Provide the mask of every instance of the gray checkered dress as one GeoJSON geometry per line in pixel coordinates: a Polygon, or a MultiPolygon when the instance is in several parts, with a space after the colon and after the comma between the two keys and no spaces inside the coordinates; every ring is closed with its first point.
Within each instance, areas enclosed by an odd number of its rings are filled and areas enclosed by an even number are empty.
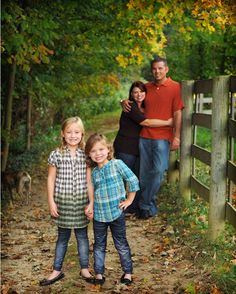
{"type": "Polygon", "coordinates": [[[88,203],[87,185],[86,178],[86,164],[84,151],[80,149],[77,149],[75,158],[72,158],[67,147],[62,152],[58,149],[51,152],[48,159],[48,164],[56,167],[57,171],[54,194],[54,199],[57,205],[59,213],[59,217],[54,219],[56,223],[59,227],[68,228],[82,228],[87,226],[89,222],[86,217],[84,211],[85,208],[88,203]]]}

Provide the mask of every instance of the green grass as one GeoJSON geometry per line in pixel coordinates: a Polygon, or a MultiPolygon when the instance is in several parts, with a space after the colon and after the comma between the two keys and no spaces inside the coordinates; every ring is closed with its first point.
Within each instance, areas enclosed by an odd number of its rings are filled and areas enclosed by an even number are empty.
{"type": "Polygon", "coordinates": [[[162,186],[159,197],[160,206],[160,215],[167,219],[168,224],[173,226],[175,228],[177,236],[183,243],[195,251],[195,265],[199,268],[199,272],[206,269],[211,275],[211,280],[217,287],[221,289],[220,293],[229,294],[236,293],[236,267],[232,261],[235,260],[235,229],[230,225],[226,224],[225,229],[219,237],[213,242],[208,239],[208,204],[194,194],[191,202],[186,203],[178,192],[178,186],[166,184],[162,186]]]}

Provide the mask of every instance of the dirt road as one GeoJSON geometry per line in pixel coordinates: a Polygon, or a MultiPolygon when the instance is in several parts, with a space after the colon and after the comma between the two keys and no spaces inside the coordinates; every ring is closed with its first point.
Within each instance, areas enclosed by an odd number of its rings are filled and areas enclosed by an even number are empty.
{"type": "MultiPolygon", "coordinates": [[[[106,282],[101,289],[88,284],[80,278],[74,235],[70,241],[64,267],[65,278],[51,286],[41,288],[37,283],[50,272],[53,259],[56,235],[56,228],[50,219],[47,206],[46,195],[46,175],[37,175],[33,180],[33,191],[31,201],[29,206],[22,205],[19,199],[8,210],[7,214],[3,212],[2,217],[2,293],[30,293],[34,294],[39,293],[84,293],[88,294],[96,292],[109,293],[121,293],[125,292],[141,294],[164,293],[189,293],[184,291],[191,285],[202,285],[207,273],[199,273],[194,265],[194,255],[191,249],[185,246],[183,242],[175,235],[175,229],[168,225],[162,215],[145,221],[127,217],[127,232],[134,264],[134,283],[128,288],[118,282],[122,274],[118,256],[109,233],[106,261],[106,282]]],[[[92,252],[93,235],[91,223],[89,233],[92,252]]],[[[91,271],[93,257],[91,251],[91,271]]]]}

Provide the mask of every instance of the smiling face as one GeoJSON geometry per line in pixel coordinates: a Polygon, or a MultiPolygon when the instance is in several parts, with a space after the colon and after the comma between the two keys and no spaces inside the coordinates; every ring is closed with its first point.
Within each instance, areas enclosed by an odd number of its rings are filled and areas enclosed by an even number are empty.
{"type": "Polygon", "coordinates": [[[157,61],[159,62],[154,62],[152,65],[151,71],[155,81],[158,84],[162,84],[167,78],[166,76],[169,70],[167,65],[162,61],[157,61]]]}
{"type": "Polygon", "coordinates": [[[105,142],[101,141],[99,141],[94,144],[89,153],[90,158],[100,167],[101,167],[106,164],[109,160],[108,161],[109,149],[105,142]]]}
{"type": "Polygon", "coordinates": [[[136,102],[136,103],[141,104],[145,98],[146,94],[144,90],[143,92],[139,87],[134,87],[131,93],[132,97],[136,102]]]}
{"type": "Polygon", "coordinates": [[[72,147],[78,147],[80,142],[82,138],[83,133],[82,132],[80,126],[77,122],[73,122],[75,123],[68,124],[62,132],[61,130],[61,134],[64,139],[66,143],[69,148],[72,147]]]}

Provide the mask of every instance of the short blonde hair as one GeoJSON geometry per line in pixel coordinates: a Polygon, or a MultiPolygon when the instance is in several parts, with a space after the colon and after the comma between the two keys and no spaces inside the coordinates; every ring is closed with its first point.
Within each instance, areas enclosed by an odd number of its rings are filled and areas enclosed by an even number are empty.
{"type": "Polygon", "coordinates": [[[88,166],[93,167],[97,166],[97,162],[96,164],[90,157],[89,154],[94,145],[98,142],[100,142],[106,146],[107,146],[108,150],[109,150],[108,157],[107,159],[110,160],[113,158],[113,150],[112,145],[104,135],[96,133],[93,133],[88,139],[86,143],[85,150],[86,159],[88,166]]]}
{"type": "MultiPolygon", "coordinates": [[[[81,132],[82,132],[82,136],[81,140],[79,144],[79,147],[82,149],[84,149],[85,145],[85,131],[83,123],[80,117],[76,116],[75,117],[71,117],[64,120],[61,126],[61,131],[64,132],[67,127],[73,123],[77,123],[79,127],[81,132]]],[[[65,148],[67,144],[64,137],[62,135],[61,137],[61,144],[60,149],[62,152],[65,148]]]]}

